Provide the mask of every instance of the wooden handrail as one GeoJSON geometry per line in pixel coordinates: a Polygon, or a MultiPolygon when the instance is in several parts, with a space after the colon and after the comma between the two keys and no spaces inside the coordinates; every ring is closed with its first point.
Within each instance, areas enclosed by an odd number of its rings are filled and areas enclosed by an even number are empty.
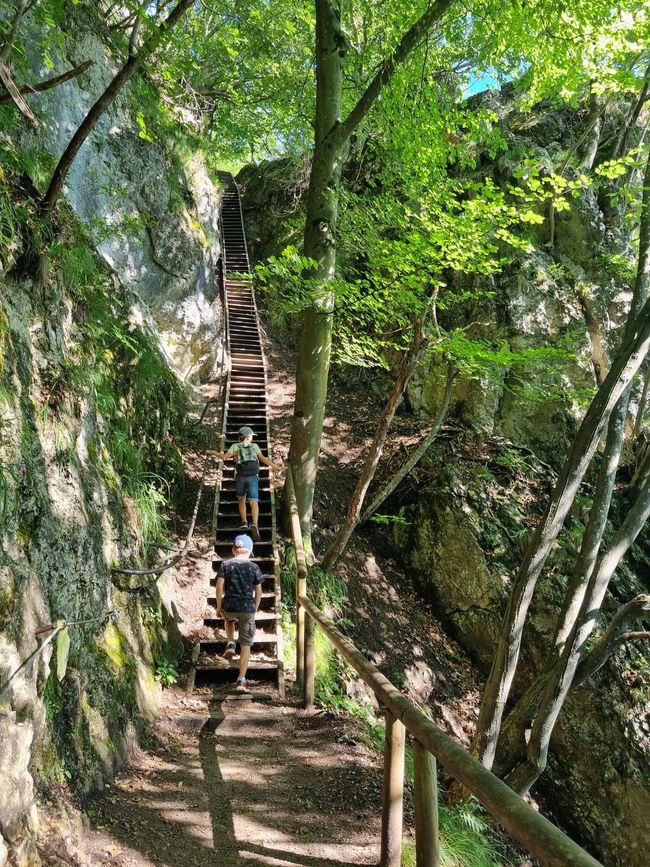
{"type": "Polygon", "coordinates": [[[310,599],[299,595],[297,602],[323,631],[338,651],[355,669],[393,716],[404,724],[408,732],[481,802],[495,819],[536,858],[549,867],[602,867],[601,864],[527,803],[431,721],[414,705],[373,665],[355,647],[318,608],[310,599]]]}

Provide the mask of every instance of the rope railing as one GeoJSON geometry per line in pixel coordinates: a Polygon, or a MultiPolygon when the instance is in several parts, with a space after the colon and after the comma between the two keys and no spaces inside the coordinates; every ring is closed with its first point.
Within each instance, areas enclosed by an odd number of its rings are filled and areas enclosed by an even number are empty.
{"type": "Polygon", "coordinates": [[[413,739],[414,791],[417,867],[438,867],[440,858],[437,823],[437,803],[436,766],[438,759],[449,774],[462,783],[483,805],[498,823],[544,865],[552,867],[603,867],[600,863],[526,802],[437,726],[396,688],[336,627],[306,595],[306,568],[292,474],[289,466],[287,476],[287,492],[291,516],[291,529],[298,562],[302,562],[303,577],[299,577],[296,602],[306,620],[304,637],[296,636],[297,670],[302,672],[305,708],[314,707],[315,658],[313,638],[314,626],[318,627],[345,660],[351,664],[359,676],[373,691],[379,703],[386,708],[385,720],[384,781],[382,805],[381,867],[399,867],[401,859],[405,744],[407,731],[413,739]]]}

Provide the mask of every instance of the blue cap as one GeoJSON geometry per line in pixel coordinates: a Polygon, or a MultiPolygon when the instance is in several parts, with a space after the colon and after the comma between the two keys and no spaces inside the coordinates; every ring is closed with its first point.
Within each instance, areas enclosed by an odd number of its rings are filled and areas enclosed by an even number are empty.
{"type": "Polygon", "coordinates": [[[253,542],[250,536],[246,535],[239,535],[235,537],[233,545],[234,548],[238,548],[245,549],[249,551],[253,551],[253,542]]]}

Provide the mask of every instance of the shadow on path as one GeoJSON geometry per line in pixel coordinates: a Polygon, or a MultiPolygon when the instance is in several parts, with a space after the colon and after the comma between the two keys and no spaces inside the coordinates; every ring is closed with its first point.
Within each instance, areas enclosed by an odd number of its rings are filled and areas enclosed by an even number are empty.
{"type": "Polygon", "coordinates": [[[165,724],[167,746],[144,752],[133,769],[117,780],[115,786],[94,803],[94,830],[88,834],[88,864],[181,867],[204,865],[243,867],[270,865],[277,867],[332,867],[336,865],[377,864],[378,856],[381,774],[369,752],[348,734],[342,721],[321,715],[309,715],[260,695],[243,701],[220,698],[188,698],[176,693],[165,724]]]}

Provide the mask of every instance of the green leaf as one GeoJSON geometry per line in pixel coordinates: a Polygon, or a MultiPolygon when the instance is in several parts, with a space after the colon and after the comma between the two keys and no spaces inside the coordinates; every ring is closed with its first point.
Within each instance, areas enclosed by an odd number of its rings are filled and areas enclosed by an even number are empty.
{"type": "Polygon", "coordinates": [[[57,675],[58,681],[62,680],[66,672],[70,646],[69,628],[66,626],[59,631],[57,642],[57,675]]]}

